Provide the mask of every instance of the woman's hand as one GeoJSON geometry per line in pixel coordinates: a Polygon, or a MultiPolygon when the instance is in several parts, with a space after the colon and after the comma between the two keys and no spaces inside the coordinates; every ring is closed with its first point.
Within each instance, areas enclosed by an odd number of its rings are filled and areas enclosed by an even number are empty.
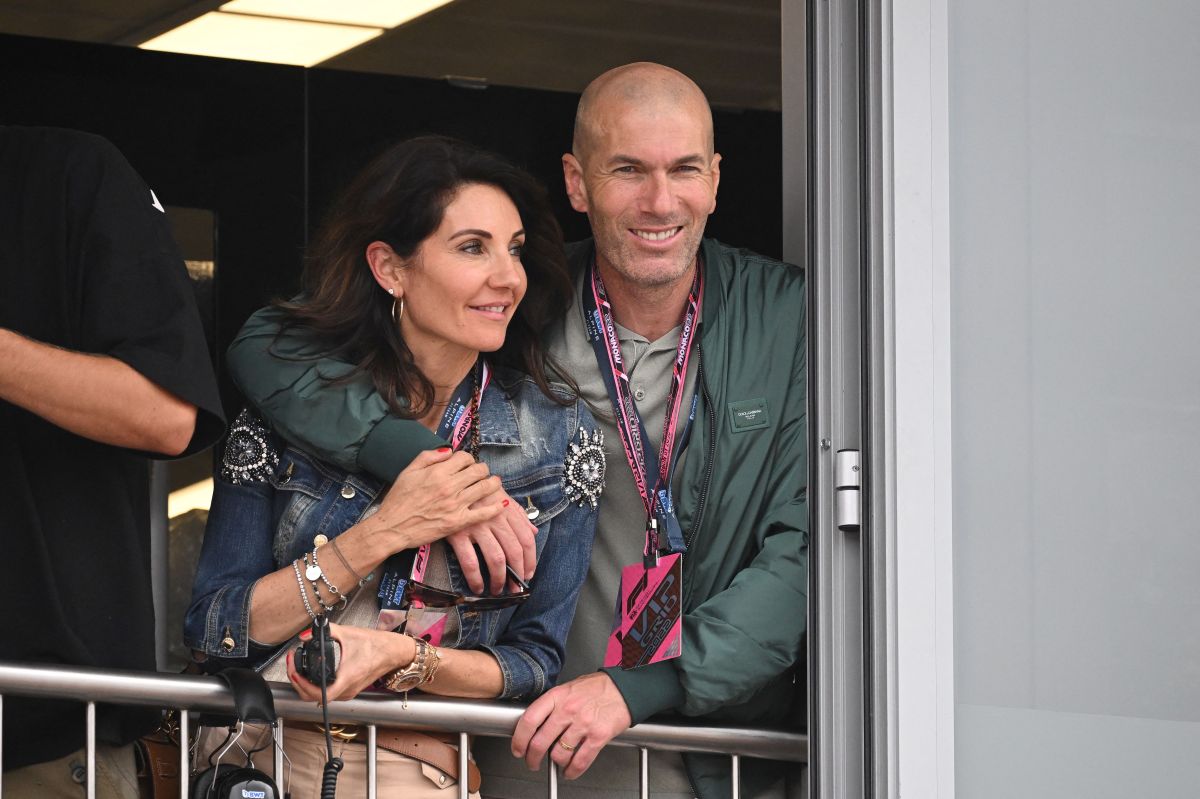
{"type": "Polygon", "coordinates": [[[459,530],[494,519],[503,512],[505,499],[499,478],[490,475],[487,465],[478,463],[466,452],[452,452],[447,448],[420,453],[400,474],[381,502],[380,510],[368,522],[374,534],[383,537],[383,548],[388,554],[439,540],[459,530]]]}
{"type": "MultiPolygon", "coordinates": [[[[352,699],[387,673],[410,664],[415,655],[415,644],[409,636],[373,629],[344,626],[331,623],[327,633],[341,645],[341,656],[334,682],[327,686],[327,697],[329,701],[352,699]]],[[[287,657],[288,676],[301,699],[321,703],[321,688],[296,673],[294,661],[294,650],[290,650],[287,657]]],[[[300,634],[304,641],[311,640],[312,630],[300,634]]]]}
{"type": "MultiPolygon", "coordinates": [[[[472,591],[479,595],[487,588],[494,594],[501,594],[509,580],[505,568],[506,563],[527,582],[532,578],[536,565],[536,541],[537,527],[528,520],[524,507],[501,489],[498,493],[504,511],[487,521],[471,525],[450,535],[446,540],[453,549],[463,575],[472,591]],[[490,584],[485,587],[476,546],[487,564],[490,584]]],[[[493,503],[496,498],[488,496],[481,504],[493,503]]]]}

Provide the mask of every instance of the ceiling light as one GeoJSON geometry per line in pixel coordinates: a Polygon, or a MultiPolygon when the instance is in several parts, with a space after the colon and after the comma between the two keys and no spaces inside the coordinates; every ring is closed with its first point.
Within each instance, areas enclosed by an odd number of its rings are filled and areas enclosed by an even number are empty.
{"type": "Polygon", "coordinates": [[[248,0],[247,0],[233,0],[220,7],[221,11],[277,17],[389,28],[395,27],[449,3],[451,0],[248,0]]]}
{"type": "Polygon", "coordinates": [[[380,28],[321,23],[216,12],[210,12],[139,45],[144,49],[312,67],[383,33],[380,28]]]}

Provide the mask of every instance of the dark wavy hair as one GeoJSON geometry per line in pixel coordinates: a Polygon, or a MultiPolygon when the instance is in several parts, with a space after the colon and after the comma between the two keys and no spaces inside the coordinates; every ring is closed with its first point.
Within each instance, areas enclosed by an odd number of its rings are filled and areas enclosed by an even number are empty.
{"type": "Polygon", "coordinates": [[[440,225],[446,209],[462,187],[473,184],[490,185],[504,192],[516,206],[526,233],[521,259],[529,282],[526,293],[509,325],[503,346],[488,360],[529,374],[546,395],[557,402],[565,401],[550,391],[546,372],[553,367],[540,341],[545,327],[570,305],[573,285],[567,270],[561,229],[551,211],[543,187],[527,173],[497,155],[460,140],[439,136],[424,136],[396,143],[373,160],[342,192],[325,217],[308,250],[299,299],[274,303],[287,314],[280,334],[297,327],[315,338],[323,354],[355,365],[354,369],[334,382],[346,382],[362,372],[368,374],[394,414],[417,419],[428,411],[434,400],[434,387],[417,366],[392,317],[392,299],[373,278],[365,253],[371,241],[384,241],[402,258],[410,258],[440,225]]]}

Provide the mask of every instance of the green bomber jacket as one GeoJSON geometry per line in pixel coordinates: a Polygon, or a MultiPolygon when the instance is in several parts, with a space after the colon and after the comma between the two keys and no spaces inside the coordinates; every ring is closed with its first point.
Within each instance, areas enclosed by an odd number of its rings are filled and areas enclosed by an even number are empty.
{"type": "MultiPolygon", "coordinates": [[[[675,504],[688,546],[683,562],[683,652],[679,658],[633,670],[605,669],[626,699],[634,724],[666,711],[721,722],[794,728],[802,720],[805,685],[797,676],[806,624],[808,574],[806,318],[804,275],[798,267],[704,239],[701,250],[704,273],[704,298],[698,336],[700,400],[675,504]]],[[[339,465],[393,479],[419,451],[445,445],[422,426],[392,416],[365,376],[331,387],[328,380],[347,373],[349,366],[313,355],[309,342],[293,333],[277,338],[281,316],[273,309],[262,309],[250,318],[229,350],[228,364],[235,382],[280,433],[339,465]]],[[[685,754],[689,773],[701,797],[729,796],[728,759],[685,754]]],[[[743,789],[749,793],[782,771],[763,762],[743,772],[743,789]]],[[[567,248],[572,270],[582,270],[595,255],[590,239],[567,248]]]]}

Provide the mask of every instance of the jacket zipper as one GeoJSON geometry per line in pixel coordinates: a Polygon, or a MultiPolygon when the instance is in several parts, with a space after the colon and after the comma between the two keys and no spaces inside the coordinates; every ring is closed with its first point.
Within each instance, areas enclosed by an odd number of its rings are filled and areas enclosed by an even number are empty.
{"type": "Polygon", "coordinates": [[[697,339],[698,367],[698,378],[709,424],[709,444],[708,459],[706,463],[704,479],[701,486],[701,491],[697,506],[696,516],[685,540],[685,546],[689,550],[702,522],[715,459],[716,433],[715,417],[710,396],[708,392],[704,375],[702,344],[697,339]]]}

